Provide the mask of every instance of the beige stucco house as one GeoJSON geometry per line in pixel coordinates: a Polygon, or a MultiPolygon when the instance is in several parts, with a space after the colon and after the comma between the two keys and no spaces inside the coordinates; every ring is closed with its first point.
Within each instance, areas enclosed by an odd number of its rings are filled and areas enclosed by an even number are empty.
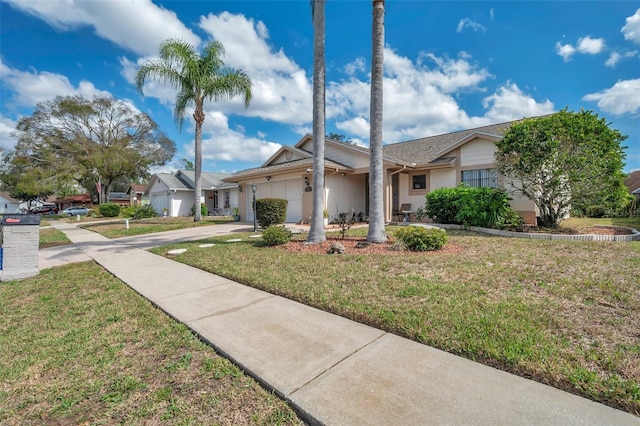
{"type": "MultiPolygon", "coordinates": [[[[502,131],[510,126],[511,122],[493,125],[386,145],[383,148],[385,218],[388,222],[401,219],[394,215],[402,204],[409,204],[412,211],[425,204],[425,197],[428,192],[444,187],[453,187],[462,182],[475,186],[505,187],[495,168],[494,154],[496,149],[495,142],[502,138],[502,131]]],[[[225,183],[238,185],[238,204],[243,220],[253,220],[252,201],[254,184],[257,198],[271,197],[288,199],[287,222],[309,222],[312,212],[312,192],[318,189],[312,187],[312,166],[313,144],[312,135],[306,135],[294,146],[283,146],[260,167],[240,171],[222,179],[225,183]]],[[[331,218],[340,213],[353,211],[367,216],[369,208],[368,192],[369,150],[359,146],[327,139],[325,145],[325,186],[323,190],[326,208],[331,218]]],[[[531,200],[513,196],[512,207],[529,223],[535,223],[536,207],[531,200]]],[[[411,221],[416,219],[411,213],[411,221]]]]}

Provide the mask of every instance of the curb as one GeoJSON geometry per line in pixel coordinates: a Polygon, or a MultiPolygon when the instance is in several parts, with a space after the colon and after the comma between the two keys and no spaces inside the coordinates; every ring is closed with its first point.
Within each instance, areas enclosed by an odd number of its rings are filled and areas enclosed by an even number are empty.
{"type": "Polygon", "coordinates": [[[633,234],[623,235],[610,235],[588,234],[561,234],[539,233],[532,233],[514,232],[489,228],[475,227],[466,227],[462,225],[450,224],[441,224],[433,223],[429,224],[409,223],[398,223],[399,226],[409,226],[438,227],[443,229],[468,230],[502,237],[549,240],[574,241],[589,241],[612,242],[623,242],[640,241],[640,232],[634,228],[617,226],[597,225],[593,227],[598,227],[619,230],[630,230],[633,234]]]}

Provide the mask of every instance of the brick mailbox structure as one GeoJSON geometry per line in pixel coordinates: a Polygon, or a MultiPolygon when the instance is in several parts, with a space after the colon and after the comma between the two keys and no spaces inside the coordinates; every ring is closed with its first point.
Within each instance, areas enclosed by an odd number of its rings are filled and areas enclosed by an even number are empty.
{"type": "Polygon", "coordinates": [[[6,214],[2,216],[1,225],[1,240],[2,248],[0,252],[1,260],[0,281],[8,281],[26,278],[38,275],[39,271],[38,267],[39,255],[39,236],[40,216],[33,214],[6,214]]]}

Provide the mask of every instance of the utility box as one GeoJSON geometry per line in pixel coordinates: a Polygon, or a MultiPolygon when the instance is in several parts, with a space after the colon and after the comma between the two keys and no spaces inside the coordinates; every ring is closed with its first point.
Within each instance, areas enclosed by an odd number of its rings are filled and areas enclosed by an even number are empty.
{"type": "Polygon", "coordinates": [[[39,236],[40,216],[35,214],[6,214],[2,216],[1,225],[1,242],[2,248],[1,252],[2,258],[0,262],[2,270],[0,272],[0,281],[8,281],[26,278],[38,275],[39,271],[38,267],[39,257],[39,236]]]}

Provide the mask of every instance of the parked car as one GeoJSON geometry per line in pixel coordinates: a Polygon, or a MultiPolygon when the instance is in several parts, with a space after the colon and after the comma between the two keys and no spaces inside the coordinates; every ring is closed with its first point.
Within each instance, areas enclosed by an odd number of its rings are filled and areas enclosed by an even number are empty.
{"type": "Polygon", "coordinates": [[[32,208],[29,211],[30,214],[54,214],[58,213],[58,209],[57,206],[53,205],[42,205],[44,206],[40,206],[32,208]]]}
{"type": "Polygon", "coordinates": [[[66,208],[60,212],[60,214],[69,216],[84,215],[88,215],[88,209],[85,207],[77,207],[73,206],[75,207],[70,207],[66,208]]]}

